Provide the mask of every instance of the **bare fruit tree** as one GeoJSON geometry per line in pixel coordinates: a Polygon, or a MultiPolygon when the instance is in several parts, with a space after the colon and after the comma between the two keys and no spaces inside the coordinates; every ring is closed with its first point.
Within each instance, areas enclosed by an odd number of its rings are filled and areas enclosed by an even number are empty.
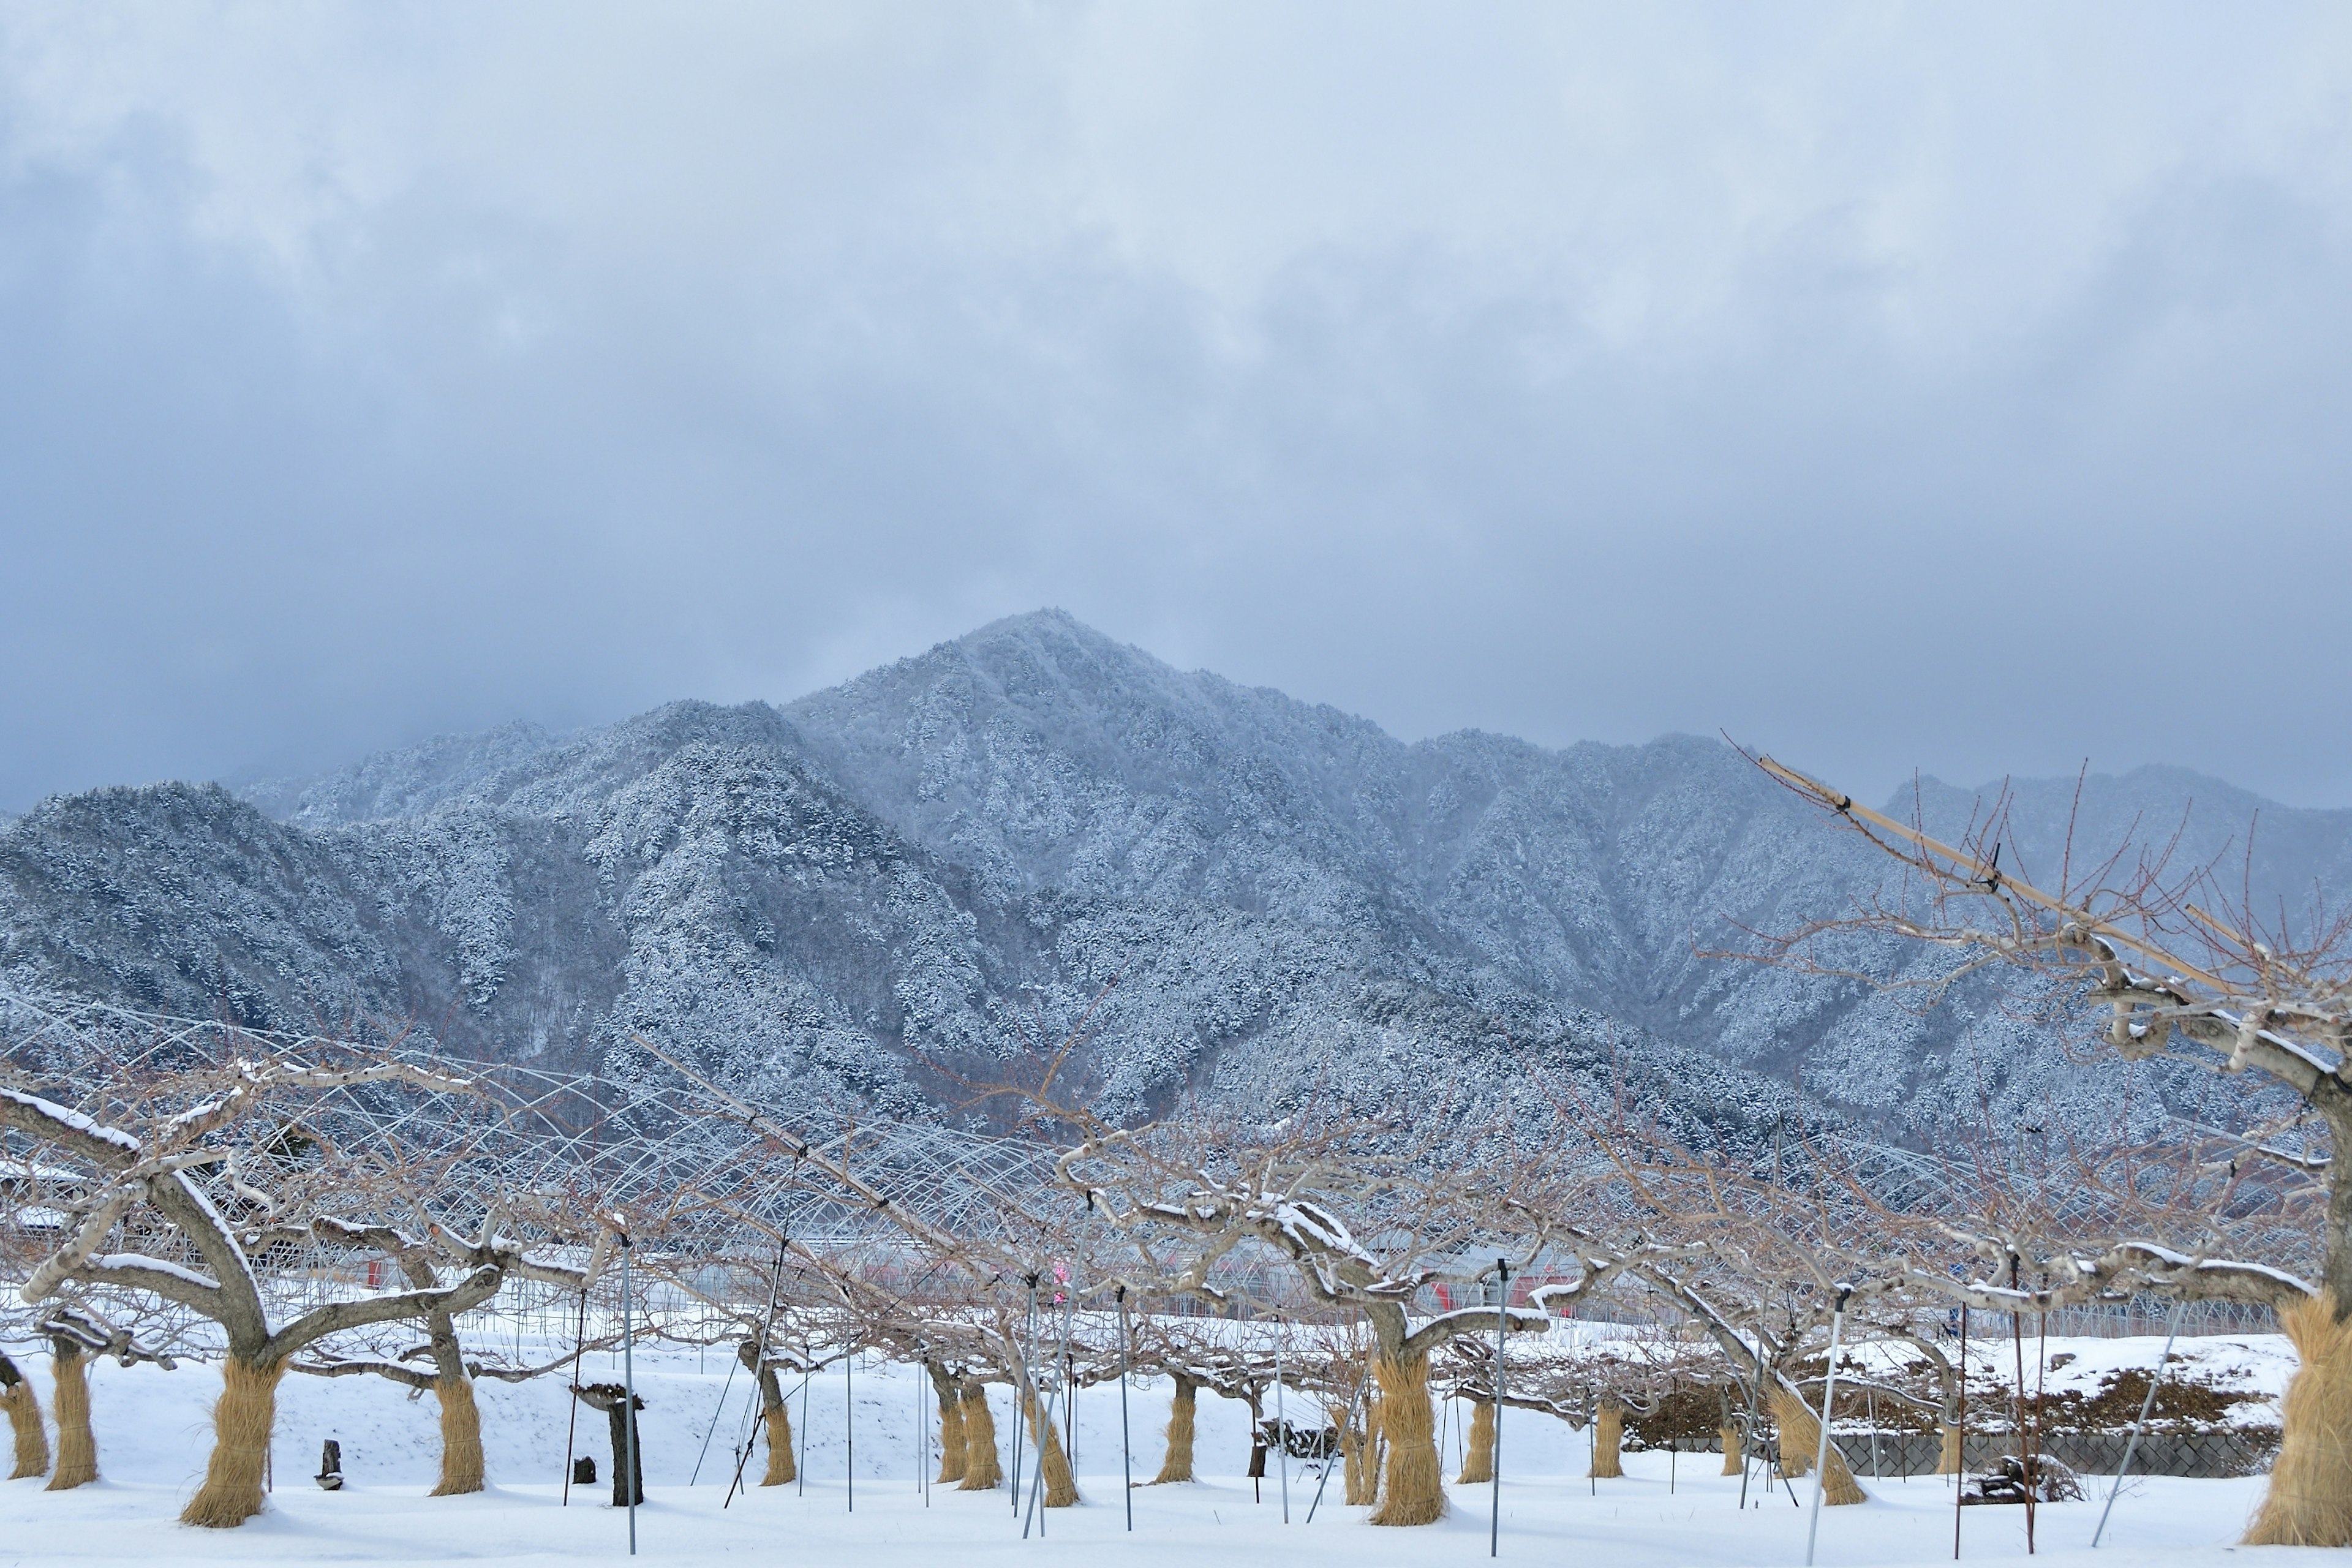
{"type": "Polygon", "coordinates": [[[1979,811],[1956,845],[1931,836],[1922,820],[1900,821],[1769,758],[1757,757],[1759,768],[1887,856],[1900,872],[1896,886],[1841,914],[1768,937],[1753,956],[1798,969],[1886,984],[1840,958],[1840,937],[1866,931],[1949,950],[1956,963],[1937,984],[1982,969],[2005,969],[2058,1004],[2051,1019],[2052,1049],[2089,1043],[2118,1064],[2163,1058],[2273,1082],[2290,1102],[2275,1124],[2258,1120],[2235,1131],[2242,1158],[2320,1182],[2314,1280],[2259,1260],[2205,1256],[2122,1237],[2088,1268],[2113,1289],[2127,1273],[2139,1287],[2189,1297],[2256,1302],[2274,1308],[2303,1360],[2282,1408],[2283,1442],[2267,1498],[2246,1539],[2256,1544],[2352,1545],[2352,915],[2321,910],[2297,932],[2284,913],[2268,919],[2207,867],[2174,871],[2167,847],[2123,847],[2078,868],[2071,853],[2052,892],[2000,866],[2009,819],[2005,796],[1979,811]]]}
{"type": "MultiPolygon", "coordinates": [[[[277,1386],[290,1356],[331,1335],[375,1323],[467,1310],[492,1298],[503,1279],[499,1267],[484,1265],[447,1289],[362,1294],[331,1301],[280,1322],[256,1268],[249,1234],[283,1229],[282,1219],[242,1226],[240,1217],[271,1215],[282,1205],[253,1184],[266,1160],[236,1138],[281,1096],[363,1084],[403,1084],[435,1093],[459,1090],[463,1083],[408,1064],[385,1060],[331,1068],[282,1059],[238,1062],[132,1097],[114,1095],[120,1115],[104,1120],[36,1094],[0,1085],[0,1123],[79,1172],[80,1191],[70,1231],[32,1270],[20,1290],[26,1302],[41,1302],[77,1286],[153,1297],[177,1304],[215,1324],[225,1343],[223,1395],[215,1406],[215,1446],[203,1485],[181,1516],[192,1525],[233,1526],[262,1510],[264,1467],[275,1418],[277,1386]],[[129,1250],[106,1250],[108,1241],[135,1224],[138,1240],[129,1250]]],[[[273,1126],[264,1147],[282,1139],[273,1126]]]]}

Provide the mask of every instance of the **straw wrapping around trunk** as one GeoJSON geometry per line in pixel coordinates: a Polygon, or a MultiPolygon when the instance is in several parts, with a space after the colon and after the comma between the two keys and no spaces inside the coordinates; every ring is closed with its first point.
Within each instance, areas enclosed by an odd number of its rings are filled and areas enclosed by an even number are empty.
{"type": "Polygon", "coordinates": [[[1381,1394],[1382,1423],[1388,1453],[1381,1500],[1369,1519],[1373,1525],[1416,1526],[1433,1523],[1445,1515],[1448,1506],[1434,1437],[1434,1414],[1428,1390],[1428,1359],[1425,1353],[1402,1359],[1382,1355],[1377,1360],[1375,1373],[1381,1394]]]}
{"type": "Polygon", "coordinates": [[[2352,1546],[2352,1320],[2339,1319],[2332,1292],[2321,1296],[2281,1309],[2278,1319],[2296,1348],[2301,1363],[2282,1402],[2282,1441],[2266,1494],[2244,1539],[2245,1545],[2352,1546]]]}
{"type": "Polygon", "coordinates": [[[1175,1377],[1175,1387],[1166,1435],[1163,1464],[1150,1484],[1157,1485],[1193,1481],[1193,1459],[1198,1384],[1180,1374],[1175,1377]]]}
{"type": "Polygon", "coordinates": [[[1597,1410],[1589,1477],[1600,1479],[1616,1479],[1623,1476],[1621,1458],[1623,1418],[1622,1407],[1612,1402],[1602,1404],[1597,1410]]]}
{"type": "Polygon", "coordinates": [[[781,1401],[763,1409],[762,1418],[768,1447],[767,1465],[760,1485],[765,1487],[787,1485],[798,1479],[788,1402],[781,1401]]]}
{"type": "Polygon", "coordinates": [[[1002,1485],[1003,1479],[992,1416],[984,1385],[975,1382],[966,1384],[961,1394],[964,1439],[965,1470],[957,1490],[993,1490],[1002,1485]]]}
{"type": "MultiPolygon", "coordinates": [[[[1809,1472],[1821,1438],[1821,1423],[1801,1397],[1785,1387],[1776,1385],[1769,1392],[1772,1411],[1779,1428],[1783,1473],[1795,1478],[1809,1472]]],[[[1829,1447],[1822,1500],[1826,1506],[1846,1506],[1869,1500],[1834,1444],[1829,1447]]]]}
{"type": "Polygon", "coordinates": [[[0,1391],[0,1405],[7,1409],[13,1436],[15,1466],[10,1479],[41,1476],[48,1468],[50,1455],[46,1428],[33,1387],[4,1356],[0,1356],[0,1369],[7,1374],[5,1388],[0,1391]]]}
{"type": "Polygon", "coordinates": [[[1938,1462],[1935,1474],[1958,1476],[1962,1473],[1962,1430],[1956,1423],[1941,1425],[1941,1439],[1938,1462]]]}
{"type": "Polygon", "coordinates": [[[1494,1480],[1494,1469],[1496,1406],[1490,1403],[1474,1400],[1474,1412],[1462,1467],[1455,1484],[1485,1484],[1494,1480]]]}
{"type": "Polygon", "coordinates": [[[966,1470],[966,1435],[961,1403],[950,1382],[942,1381],[936,1385],[940,1434],[940,1466],[934,1484],[961,1481],[966,1470]]]}
{"type": "Polygon", "coordinates": [[[59,1339],[53,1358],[53,1415],[58,1430],[56,1462],[46,1490],[73,1489],[99,1479],[88,1373],[88,1360],[79,1345],[59,1339]]]}
{"type": "Polygon", "coordinates": [[[215,1443],[204,1483],[180,1515],[183,1523],[209,1528],[233,1528],[264,1510],[264,1473],[274,1427],[276,1389],[284,1371],[282,1363],[265,1370],[236,1358],[223,1363],[223,1391],[214,1408],[215,1443]]]}
{"type": "Polygon", "coordinates": [[[485,1489],[485,1459],[478,1408],[471,1380],[462,1374],[437,1378],[434,1389],[439,1405],[442,1442],[441,1471],[438,1482],[428,1496],[468,1495],[485,1489]]]}
{"type": "Polygon", "coordinates": [[[1743,1468],[1743,1454],[1739,1429],[1735,1425],[1724,1425],[1717,1429],[1723,1456],[1723,1463],[1719,1473],[1726,1476],[1739,1474],[1743,1468]]]}
{"type": "Polygon", "coordinates": [[[1039,1470],[1045,1480],[1044,1505],[1051,1509],[1076,1506],[1080,1497],[1061,1443],[1058,1426],[1043,1419],[1042,1402],[1032,1394],[1025,1401],[1031,1435],[1035,1439],[1039,1470]]]}

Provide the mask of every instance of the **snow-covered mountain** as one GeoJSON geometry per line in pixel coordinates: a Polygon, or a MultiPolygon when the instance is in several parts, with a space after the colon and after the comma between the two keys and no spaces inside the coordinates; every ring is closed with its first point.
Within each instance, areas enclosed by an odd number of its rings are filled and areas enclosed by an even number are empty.
{"type": "MultiPolygon", "coordinates": [[[[629,1070],[640,1034],[780,1101],[852,1099],[905,1111],[953,1105],[954,1077],[987,1079],[1024,1042],[1053,1044],[1085,1018],[1095,1091],[1121,1111],[1164,1108],[1184,1089],[1276,1104],[1311,1087],[1380,1105],[1516,1105],[1538,1115],[1561,1093],[1637,1093],[1672,1118],[1753,1131],[1803,1098],[1905,1137],[2023,1122],[2100,1126],[2113,1114],[2105,1071],[2079,1067],[1977,984],[1924,1017],[1881,992],[1700,955],[1843,905],[1885,868],[1802,809],[1725,744],[1689,737],[1557,751],[1471,731],[1408,745],[1357,717],[1166,665],[1053,611],[1010,619],[784,707],[683,702],[568,738],[520,724],[381,754],[324,777],[230,793],[209,784],[102,790],[48,801],[0,829],[0,979],[14,987],[286,1027],[407,1016],[453,1051],[629,1070]]],[[[2189,817],[2184,854],[2221,854],[2262,804],[2214,782],[2154,768],[2088,786],[2081,838],[2189,817]]],[[[2352,815],[2263,807],[2262,886],[2339,886],[2352,865],[2352,815]]],[[[2038,866],[2059,853],[2074,781],[2023,785],[2011,865],[2038,866]]],[[[1931,819],[1965,816],[1971,794],[1923,784],[1931,819]]],[[[1865,955],[1882,971],[1937,960],[1891,949],[1865,955]]]]}

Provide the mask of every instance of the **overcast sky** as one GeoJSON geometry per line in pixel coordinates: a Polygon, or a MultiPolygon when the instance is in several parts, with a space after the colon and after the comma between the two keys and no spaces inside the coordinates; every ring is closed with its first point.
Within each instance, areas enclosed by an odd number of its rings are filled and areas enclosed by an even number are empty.
{"type": "Polygon", "coordinates": [[[787,699],[1008,614],[1053,604],[1165,658],[1366,713],[1407,738],[1475,725],[1554,743],[1720,730],[1877,795],[1916,767],[1958,781],[2175,761],[2303,805],[2351,805],[2352,7],[2326,5],[1801,6],[1108,5],[100,6],[16,2],[0,23],[0,808],[99,783],[306,770],[453,728],[607,721],[675,697],[787,699]]]}

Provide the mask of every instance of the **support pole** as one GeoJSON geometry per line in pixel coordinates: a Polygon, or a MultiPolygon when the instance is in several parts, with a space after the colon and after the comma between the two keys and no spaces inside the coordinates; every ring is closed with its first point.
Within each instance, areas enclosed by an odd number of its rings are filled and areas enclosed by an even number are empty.
{"type": "MultiPolygon", "coordinates": [[[[1031,1522],[1034,1521],[1041,1542],[1045,1534],[1044,1512],[1039,1508],[1044,1484],[1042,1439],[1033,1470],[1027,1510],[1024,1517],[1023,1540],[1027,1539],[1031,1522]]],[[[1041,1432],[1050,1433],[1055,1416],[1055,1407],[1049,1394],[1033,1389],[1032,1395],[1041,1432]]],[[[1066,1355],[1070,1329],[1069,1308],[1066,1297],[1066,1311],[1063,1349],[1066,1355]]]]}
{"type": "Polygon", "coordinates": [[[1500,1444],[1504,1411],[1505,1373],[1505,1342],[1507,1327],[1508,1279],[1507,1260],[1498,1258],[1496,1267],[1498,1280],[1498,1304],[1494,1384],[1495,1416],[1491,1443],[1490,1559],[1498,1555],[1499,1522],[1500,1444]]]}
{"type": "MultiPolygon", "coordinates": [[[[563,1475],[562,1506],[567,1507],[574,1458],[578,1399],[572,1401],[567,1433],[567,1451],[563,1475]]],[[[584,1327],[587,1301],[587,1286],[583,1283],[580,1295],[579,1316],[575,1342],[574,1374],[572,1382],[574,1387],[579,1386],[584,1346],[584,1327]]]]}
{"type": "Polygon", "coordinates": [[[1286,1324],[1278,1312],[1274,1322],[1276,1330],[1276,1441],[1283,1523],[1289,1523],[1287,1488],[1287,1458],[1288,1432],[1286,1418],[1286,1393],[1283,1379],[1283,1352],[1286,1324]]]}
{"type": "MultiPolygon", "coordinates": [[[[766,1345],[772,1336],[775,1313],[780,1297],[781,1275],[789,1244],[789,1235],[780,1239],[778,1261],[772,1276],[771,1296],[762,1321],[753,1365],[754,1385],[750,1410],[758,1411],[762,1394],[759,1375],[764,1364],[766,1345]]],[[[731,1498],[740,1488],[743,1471],[754,1441],[752,1434],[756,1429],[754,1416],[747,1411],[744,1437],[739,1447],[736,1466],[727,1500],[722,1504],[722,1510],[731,1503],[731,1498]]],[[[723,1413],[725,1394],[723,1390],[720,1406],[723,1413]]],[[[731,1386],[732,1367],[728,1381],[731,1386]]]]}
{"type": "Polygon", "coordinates": [[[1851,1293],[1851,1287],[1840,1286],[1833,1308],[1832,1331],[1825,1377],[1820,1436],[1815,1464],[1814,1483],[1808,1532],[1806,1568],[1812,1568],[1820,1514],[1825,1485],[1825,1469],[1831,1444],[1831,1426],[1843,1308],[1851,1293]]]}
{"type": "Polygon", "coordinates": [[[847,1349],[844,1357],[845,1377],[845,1469],[847,1512],[854,1513],[855,1490],[854,1464],[854,1349],[847,1349]]]}
{"type": "Polygon", "coordinates": [[[1744,1511],[1748,1499],[1750,1469],[1756,1459],[1757,1442],[1756,1432],[1759,1414],[1764,1363],[1760,1329],[1754,1376],[1749,1384],[1750,1397],[1746,1427],[1741,1431],[1742,1455],[1741,1483],[1738,1506],[1744,1511]]]}
{"type": "Polygon", "coordinates": [[[1020,1362],[1014,1391],[1014,1447],[1012,1452],[1011,1480],[1011,1508],[1017,1516],[1022,1509],[1022,1465],[1028,1415],[1027,1404],[1036,1398],[1036,1392],[1030,1374],[1035,1360],[1035,1323],[1038,1275],[1033,1273],[1025,1277],[1028,1292],[1024,1333],[1027,1342],[1025,1350],[1016,1342],[1016,1361],[1020,1362]]]}
{"type": "Polygon", "coordinates": [[[1964,1303],[1959,1310],[1959,1366],[1958,1375],[1958,1453],[1953,1480],[1955,1492],[1954,1541],[1953,1557],[1957,1563],[1961,1553],[1961,1522],[1966,1478],[1965,1443],[1966,1439],[1967,1352],[1969,1308],[1964,1303]]]}
{"type": "MultiPolygon", "coordinates": [[[[2039,1490],[2032,1451],[2026,1423],[2022,1364],[2021,1315],[2012,1310],[2010,1313],[2015,1357],[2014,1426],[2020,1466],[2026,1478],[2023,1509],[2028,1555],[2036,1554],[2036,1507],[2039,1490]]],[[[2020,1260],[2012,1252],[2010,1268],[2011,1292],[2020,1289],[2020,1260]]]]}
{"type": "Polygon", "coordinates": [[[2091,1543],[2094,1549],[2098,1547],[2109,1515],[2135,1456],[2137,1447],[2151,1413],[2158,1388],[2167,1370],[2185,1304],[2185,1300],[2175,1300],[2164,1348],[2127,1441],[2126,1447],[2091,1543]]]}
{"type": "Polygon", "coordinates": [[[1133,1528],[1131,1460],[1129,1406],[1129,1346],[1125,1286],[1121,1284],[1117,1290],[1120,1354],[1120,1389],[1123,1494],[1125,1500],[1126,1530],[1131,1533],[1133,1528]]]}
{"type": "Polygon", "coordinates": [[[624,1229],[619,1237],[622,1253],[622,1287],[625,1386],[624,1420],[626,1475],[624,1479],[625,1496],[628,1499],[629,1555],[634,1557],[637,1552],[635,1515],[640,1464],[637,1449],[636,1404],[634,1390],[631,1258],[633,1249],[629,1235],[624,1229]]]}

